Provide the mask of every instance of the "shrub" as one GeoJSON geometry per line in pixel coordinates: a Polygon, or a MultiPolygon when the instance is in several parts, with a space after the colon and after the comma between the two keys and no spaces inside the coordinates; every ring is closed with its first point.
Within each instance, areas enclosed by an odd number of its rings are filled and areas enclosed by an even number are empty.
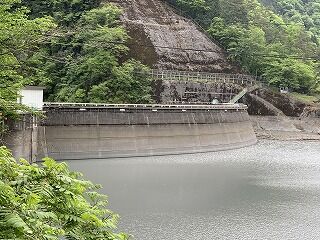
{"type": "Polygon", "coordinates": [[[44,240],[50,239],[95,240],[99,239],[122,240],[128,239],[127,235],[122,233],[118,234],[114,232],[117,224],[118,216],[106,208],[107,204],[106,196],[98,193],[99,186],[95,185],[88,181],[83,180],[80,173],[75,173],[70,171],[65,163],[58,163],[49,158],[45,158],[41,166],[34,164],[30,164],[25,160],[21,159],[18,163],[13,157],[10,151],[5,147],[0,147],[0,239],[13,239],[17,240],[21,239],[44,240]]]}

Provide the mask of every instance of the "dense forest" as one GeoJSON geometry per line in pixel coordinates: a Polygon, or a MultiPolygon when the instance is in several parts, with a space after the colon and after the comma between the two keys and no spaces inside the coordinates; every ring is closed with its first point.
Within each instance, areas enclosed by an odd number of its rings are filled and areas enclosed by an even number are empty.
{"type": "MultiPolygon", "coordinates": [[[[119,20],[122,10],[118,7],[100,0],[79,0],[75,1],[63,0],[2,0],[0,7],[0,102],[4,116],[17,106],[4,100],[15,100],[17,96],[17,89],[26,84],[42,85],[46,86],[46,97],[48,101],[93,102],[128,103],[142,103],[151,101],[150,90],[151,83],[147,76],[148,67],[133,59],[127,59],[128,47],[125,42],[130,38],[119,20]]],[[[319,93],[320,13],[320,0],[260,0],[182,0],[166,0],[179,8],[180,12],[191,17],[205,28],[212,38],[227,50],[230,59],[241,66],[245,72],[262,77],[274,86],[288,87],[294,91],[310,94],[319,93]]]]}
{"type": "Polygon", "coordinates": [[[122,60],[129,48],[125,45],[128,37],[126,32],[118,20],[123,10],[111,4],[102,4],[98,1],[78,0],[80,1],[58,0],[41,1],[37,0],[6,0],[1,4],[0,13],[0,39],[0,66],[2,98],[16,99],[16,90],[23,85],[27,84],[44,85],[47,89],[47,100],[52,101],[65,101],[80,102],[141,103],[150,101],[150,82],[146,74],[149,68],[132,59],[122,60]]]}
{"type": "Polygon", "coordinates": [[[228,52],[231,60],[241,65],[244,70],[251,74],[261,76],[275,86],[284,87],[288,87],[294,91],[311,94],[310,93],[320,92],[319,83],[320,23],[320,0],[314,0],[305,1],[299,0],[194,0],[190,1],[182,0],[167,0],[172,4],[176,5],[186,15],[191,17],[205,28],[215,41],[219,42],[228,52]]]}

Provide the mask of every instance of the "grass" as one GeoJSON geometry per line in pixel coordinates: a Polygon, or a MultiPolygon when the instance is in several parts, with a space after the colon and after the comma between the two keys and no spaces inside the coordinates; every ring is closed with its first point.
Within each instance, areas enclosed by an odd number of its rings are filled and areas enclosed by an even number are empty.
{"type": "Polygon", "coordinates": [[[310,95],[309,95],[293,92],[291,94],[290,92],[290,97],[291,95],[294,99],[298,100],[307,104],[313,104],[318,101],[319,101],[320,97],[320,96],[310,95]]]}

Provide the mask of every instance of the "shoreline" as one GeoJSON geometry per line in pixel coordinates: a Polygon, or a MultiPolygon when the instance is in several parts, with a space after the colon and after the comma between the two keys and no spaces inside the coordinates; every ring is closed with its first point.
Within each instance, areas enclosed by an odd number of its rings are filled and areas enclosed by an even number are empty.
{"type": "Polygon", "coordinates": [[[252,120],[253,127],[258,139],[276,140],[287,141],[320,141],[320,118],[298,118],[278,116],[250,116],[251,122],[252,120]]]}

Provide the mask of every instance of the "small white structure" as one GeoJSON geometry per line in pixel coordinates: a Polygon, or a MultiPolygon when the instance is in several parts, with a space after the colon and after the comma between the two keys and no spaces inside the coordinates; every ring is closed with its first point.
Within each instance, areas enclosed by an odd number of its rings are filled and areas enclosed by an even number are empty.
{"type": "Polygon", "coordinates": [[[214,98],[211,102],[211,104],[219,104],[219,100],[216,98],[214,98]]]}
{"type": "Polygon", "coordinates": [[[34,86],[26,86],[19,92],[19,96],[17,100],[17,102],[25,105],[29,107],[33,108],[37,110],[42,110],[43,108],[43,92],[45,88],[44,87],[34,86]]]}
{"type": "Polygon", "coordinates": [[[285,94],[289,93],[289,88],[287,87],[280,87],[280,93],[285,94]]]}

